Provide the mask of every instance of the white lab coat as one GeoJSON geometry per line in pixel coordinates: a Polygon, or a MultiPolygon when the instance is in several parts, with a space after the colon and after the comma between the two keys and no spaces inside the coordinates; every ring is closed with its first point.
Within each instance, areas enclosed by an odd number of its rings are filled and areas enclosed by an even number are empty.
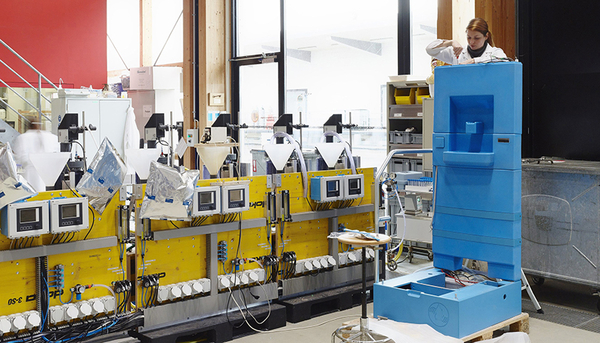
{"type": "Polygon", "coordinates": [[[31,185],[38,193],[46,190],[46,186],[36,169],[29,159],[29,154],[34,153],[53,153],[60,152],[60,147],[57,136],[47,131],[37,130],[29,130],[13,140],[12,147],[15,154],[15,160],[18,166],[20,166],[20,173],[31,185]]]}
{"type": "MultiPolygon", "coordinates": [[[[452,46],[448,47],[437,47],[445,41],[441,39],[436,39],[426,47],[426,50],[429,55],[448,64],[456,65],[466,61],[472,58],[468,52],[468,48],[464,48],[457,58],[454,54],[452,46]]],[[[483,54],[479,57],[474,58],[475,63],[484,63],[491,62],[495,58],[508,58],[501,48],[492,47],[492,46],[488,44],[486,49],[483,54]]]]}

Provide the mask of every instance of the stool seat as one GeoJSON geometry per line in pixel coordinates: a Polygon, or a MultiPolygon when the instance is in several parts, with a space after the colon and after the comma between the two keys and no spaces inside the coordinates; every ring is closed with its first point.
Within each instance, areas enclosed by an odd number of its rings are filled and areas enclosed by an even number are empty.
{"type": "Polygon", "coordinates": [[[354,246],[365,247],[381,245],[389,243],[391,241],[391,237],[383,234],[372,233],[371,235],[379,239],[379,241],[365,237],[360,234],[356,233],[347,232],[337,237],[338,241],[344,244],[352,245],[354,246]]]}

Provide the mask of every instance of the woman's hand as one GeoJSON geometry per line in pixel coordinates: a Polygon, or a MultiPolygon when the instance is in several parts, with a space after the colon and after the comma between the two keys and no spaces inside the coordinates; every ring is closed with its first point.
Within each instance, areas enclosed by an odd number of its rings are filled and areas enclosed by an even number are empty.
{"type": "Polygon", "coordinates": [[[458,58],[463,49],[463,47],[457,41],[453,40],[452,41],[451,45],[453,49],[454,55],[458,58]]]}
{"type": "Polygon", "coordinates": [[[475,63],[474,59],[471,58],[471,59],[465,61],[458,64],[464,65],[469,64],[473,64],[475,63]]]}

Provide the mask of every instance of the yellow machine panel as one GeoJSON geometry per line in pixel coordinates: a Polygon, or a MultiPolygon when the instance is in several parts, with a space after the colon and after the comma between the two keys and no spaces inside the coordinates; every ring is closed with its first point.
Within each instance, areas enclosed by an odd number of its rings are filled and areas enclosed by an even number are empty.
{"type": "MultiPolygon", "coordinates": [[[[285,251],[295,251],[297,259],[328,255],[329,251],[329,223],[327,218],[295,222],[273,223],[273,227],[267,222],[266,226],[230,230],[218,233],[217,238],[218,242],[227,242],[226,261],[219,261],[218,275],[229,274],[232,270],[232,260],[236,258],[256,258],[273,254],[279,256],[285,251]],[[280,237],[283,228],[283,241],[280,237]],[[272,250],[275,241],[276,251],[272,250]]],[[[240,216],[213,215],[203,219],[197,230],[199,234],[182,238],[155,241],[136,238],[136,270],[138,280],[142,275],[161,274],[160,284],[165,285],[208,277],[207,272],[207,236],[203,234],[203,226],[231,221],[235,217],[234,223],[239,223],[240,216]]],[[[266,194],[271,191],[278,192],[286,189],[290,194],[290,213],[301,213],[314,211],[318,205],[310,200],[310,192],[305,199],[301,173],[281,174],[281,185],[274,190],[267,183],[267,176],[244,177],[239,179],[221,179],[199,180],[197,185],[201,187],[219,185],[229,181],[250,181],[249,195],[250,209],[241,214],[241,221],[266,217],[266,194]]],[[[349,229],[373,232],[375,227],[373,211],[362,213],[340,216],[337,223],[349,229]]],[[[372,203],[373,168],[358,169],[364,176],[364,197],[353,201],[332,203],[330,208],[337,208],[343,205],[349,207],[372,203]]],[[[192,222],[159,220],[150,220],[151,232],[182,229],[191,226],[192,222]]],[[[310,178],[317,176],[327,176],[350,174],[350,170],[308,172],[309,184],[305,186],[310,190],[310,178]]],[[[138,281],[137,292],[139,302],[143,289],[138,281]]],[[[257,263],[242,267],[246,269],[258,268],[257,263]]],[[[136,203],[137,210],[141,207],[142,200],[138,199],[136,203]]]]}
{"type": "MultiPolygon", "coordinates": [[[[110,247],[62,253],[54,253],[47,257],[48,270],[52,270],[57,265],[64,265],[64,287],[62,295],[50,286],[50,306],[61,305],[61,301],[67,303],[71,295],[69,289],[79,284],[83,285],[102,284],[110,286],[113,281],[123,279],[127,274],[127,265],[124,259],[125,249],[124,244],[118,244],[110,247]]],[[[117,208],[122,204],[117,193],[101,215],[89,206],[89,229],[82,230],[77,232],[60,234],[48,234],[29,239],[11,240],[0,234],[0,251],[19,250],[24,253],[45,246],[57,247],[53,251],[60,252],[62,246],[66,246],[74,242],[85,240],[89,241],[97,238],[116,237],[117,233],[117,208]]],[[[36,309],[36,301],[39,296],[37,286],[37,257],[0,262],[0,270],[8,287],[3,287],[0,303],[0,316],[28,311],[36,309]]],[[[27,201],[47,200],[59,197],[73,198],[79,195],[69,190],[41,192],[27,201]]],[[[81,296],[82,300],[102,297],[112,295],[107,289],[100,287],[93,287],[86,290],[81,296]]]]}

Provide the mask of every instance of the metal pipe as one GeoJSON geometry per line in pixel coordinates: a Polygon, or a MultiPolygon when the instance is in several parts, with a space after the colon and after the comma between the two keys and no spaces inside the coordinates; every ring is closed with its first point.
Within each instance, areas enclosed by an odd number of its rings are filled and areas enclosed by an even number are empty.
{"type": "Polygon", "coordinates": [[[302,113],[303,112],[299,111],[299,118],[300,130],[299,128],[300,134],[300,146],[302,150],[303,145],[302,128],[302,113]]]}
{"type": "Polygon", "coordinates": [[[29,67],[44,79],[48,83],[58,91],[58,87],[55,85],[40,72],[35,68],[27,61],[22,57],[13,49],[8,45],[1,39],[0,38],[0,43],[3,45],[16,56],[29,67]]]}
{"type": "Polygon", "coordinates": [[[175,29],[183,14],[183,9],[180,14],[168,36],[160,52],[153,65],[154,66],[156,66],[158,61],[161,56],[163,51],[167,44],[171,36],[175,29]]]}
{"type": "Polygon", "coordinates": [[[352,137],[352,115],[350,110],[349,115],[349,125],[350,123],[349,132],[349,144],[351,151],[353,146],[352,137]]]}
{"type": "Polygon", "coordinates": [[[366,248],[364,245],[362,248],[362,295],[361,293],[362,301],[362,316],[361,318],[365,319],[369,318],[367,316],[367,301],[366,274],[366,248]]]}
{"type": "Polygon", "coordinates": [[[41,84],[41,77],[42,76],[38,75],[38,111],[39,115],[38,116],[38,120],[40,124],[40,128],[41,130],[42,115],[42,111],[41,84]]]}
{"type": "MultiPolygon", "coordinates": [[[[389,163],[394,155],[401,154],[410,154],[427,153],[431,153],[434,151],[431,149],[396,149],[389,152],[386,158],[378,170],[376,175],[374,179],[375,186],[375,192],[373,195],[374,199],[375,223],[377,228],[379,228],[379,208],[380,204],[379,187],[379,180],[381,176],[385,171],[389,163]]],[[[375,283],[379,282],[379,255],[377,252],[375,255],[375,283]]]]}
{"type": "MultiPolygon", "coordinates": [[[[8,65],[2,60],[0,58],[0,63],[4,64],[3,65],[17,76],[31,88],[37,92],[39,93],[39,91],[25,79],[8,65]]],[[[49,102],[51,102],[52,101],[42,94],[42,97],[45,99],[49,102]]]]}
{"type": "Polygon", "coordinates": [[[31,123],[31,121],[22,115],[16,110],[5,101],[1,98],[0,97],[0,102],[2,102],[2,103],[13,111],[20,117],[25,120],[29,123],[31,123]]]}
{"type": "Polygon", "coordinates": [[[170,152],[169,150],[170,156],[170,166],[173,167],[174,167],[173,141],[173,126],[174,128],[173,121],[173,111],[170,111],[170,130],[169,134],[170,140],[170,152]]]}
{"type": "MultiPolygon", "coordinates": [[[[36,109],[38,108],[22,96],[10,86],[5,82],[1,79],[0,78],[0,82],[4,84],[6,87],[12,91],[24,101],[32,107],[32,108],[36,109]]],[[[51,119],[46,116],[42,113],[40,111],[40,114],[46,118],[46,119],[51,120],[51,119]]]]}

